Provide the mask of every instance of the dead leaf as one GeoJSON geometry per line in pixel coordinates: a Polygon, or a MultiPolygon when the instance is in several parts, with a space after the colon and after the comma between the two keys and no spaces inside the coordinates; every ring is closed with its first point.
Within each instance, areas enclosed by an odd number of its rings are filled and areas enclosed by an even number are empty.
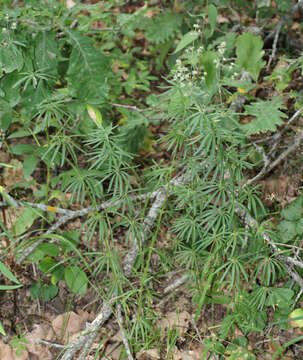
{"type": "Polygon", "coordinates": [[[144,15],[144,17],[151,18],[159,13],[159,11],[154,9],[149,9],[149,11],[148,9],[144,15]]]}
{"type": "Polygon", "coordinates": [[[295,176],[291,176],[293,177],[281,175],[277,178],[269,178],[265,180],[260,182],[262,190],[262,198],[266,206],[271,206],[274,201],[281,203],[282,207],[286,205],[295,199],[296,195],[299,185],[299,179],[295,176]]]}
{"type": "Polygon", "coordinates": [[[27,351],[25,350],[23,350],[21,354],[18,357],[16,353],[16,352],[12,347],[7,344],[6,344],[1,341],[0,342],[0,359],[3,360],[27,360],[29,355],[27,351]]]}
{"type": "Polygon", "coordinates": [[[229,22],[228,18],[223,16],[219,14],[217,16],[217,23],[220,24],[225,23],[229,23],[229,22]]]}
{"type": "Polygon", "coordinates": [[[81,330],[84,323],[85,323],[85,319],[74,312],[72,311],[70,312],[58,315],[52,322],[52,326],[55,333],[58,339],[59,339],[64,343],[65,343],[69,340],[71,336],[77,333],[81,330]]]}
{"type": "Polygon", "coordinates": [[[52,360],[53,356],[48,348],[36,343],[40,340],[53,341],[55,340],[55,335],[51,327],[48,323],[43,323],[45,324],[34,324],[34,330],[27,334],[26,339],[30,342],[26,346],[29,352],[36,355],[40,358],[44,360],[52,360]]]}
{"type": "Polygon", "coordinates": [[[4,167],[3,173],[2,176],[3,180],[3,184],[5,188],[6,191],[9,192],[12,186],[19,182],[20,182],[24,181],[23,168],[22,162],[16,159],[12,159],[8,165],[10,165],[13,167],[4,167]]]}
{"type": "Polygon", "coordinates": [[[168,328],[172,329],[170,328],[176,327],[179,331],[180,336],[184,334],[187,330],[190,323],[190,319],[191,319],[190,315],[187,311],[183,311],[179,313],[174,312],[170,312],[167,314],[165,318],[160,321],[159,325],[165,332],[168,328]]]}
{"type": "Polygon", "coordinates": [[[143,350],[142,350],[136,354],[136,359],[139,360],[157,360],[161,359],[160,355],[160,351],[159,349],[151,348],[153,349],[143,350]]]}

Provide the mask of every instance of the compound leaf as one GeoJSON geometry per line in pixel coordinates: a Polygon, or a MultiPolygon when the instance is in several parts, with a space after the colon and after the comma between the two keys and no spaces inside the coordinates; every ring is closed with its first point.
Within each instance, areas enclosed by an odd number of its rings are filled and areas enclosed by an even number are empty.
{"type": "Polygon", "coordinates": [[[251,115],[255,117],[252,121],[247,124],[242,125],[242,127],[248,135],[256,134],[262,132],[275,131],[277,126],[284,123],[282,119],[288,116],[278,109],[285,109],[285,106],[283,106],[281,98],[277,97],[270,101],[258,101],[251,104],[245,106],[245,111],[244,115],[251,115]]]}
{"type": "Polygon", "coordinates": [[[151,22],[147,26],[146,34],[146,38],[151,42],[157,44],[162,43],[174,37],[177,32],[180,32],[183,19],[182,15],[166,11],[167,12],[159,14],[156,18],[151,19],[151,22]]]}
{"type": "Polygon", "coordinates": [[[69,67],[67,73],[68,87],[71,94],[76,97],[79,98],[87,103],[94,104],[100,104],[107,96],[109,88],[107,83],[107,79],[111,73],[110,74],[109,62],[108,58],[97,48],[93,44],[93,42],[90,38],[84,37],[77,33],[67,30],[71,40],[73,48],[69,61],[69,67]]]}
{"type": "Polygon", "coordinates": [[[263,46],[263,42],[260,36],[254,36],[252,33],[248,32],[239,36],[236,42],[236,50],[237,58],[236,62],[238,66],[239,66],[248,72],[252,77],[256,81],[257,81],[259,74],[261,70],[265,64],[265,61],[261,61],[264,54],[264,50],[262,50],[263,46]]]}
{"type": "Polygon", "coordinates": [[[48,74],[48,75],[57,76],[58,71],[57,67],[60,54],[55,37],[55,34],[51,32],[40,32],[37,36],[36,40],[35,57],[36,64],[37,64],[39,69],[48,74]]]}

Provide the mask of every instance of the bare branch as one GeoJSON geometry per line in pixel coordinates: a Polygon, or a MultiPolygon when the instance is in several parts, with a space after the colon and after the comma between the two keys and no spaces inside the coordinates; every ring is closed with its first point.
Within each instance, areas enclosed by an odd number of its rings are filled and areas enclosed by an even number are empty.
{"type": "Polygon", "coordinates": [[[271,171],[279,164],[294,150],[298,147],[303,139],[303,131],[301,131],[301,133],[295,138],[294,143],[287,148],[276,160],[269,164],[265,165],[261,171],[253,178],[248,180],[246,184],[244,185],[250,185],[258,180],[259,180],[264,177],[264,175],[270,172],[271,171]]]}
{"type": "MultiPolygon", "coordinates": [[[[115,292],[109,302],[104,301],[102,308],[97,316],[91,324],[87,324],[86,330],[71,344],[67,346],[67,350],[61,359],[62,360],[71,360],[74,354],[80,349],[82,349],[81,356],[85,356],[89,351],[94,340],[97,334],[98,329],[108,320],[112,313],[112,309],[111,304],[115,302],[117,294],[115,292]]],[[[123,272],[125,277],[129,277],[131,273],[138,254],[140,242],[144,242],[152,226],[157,219],[158,213],[164,204],[169,191],[169,189],[162,188],[157,193],[157,195],[143,223],[143,230],[140,238],[133,238],[131,249],[125,257],[123,263],[123,272]]],[[[171,186],[177,186],[186,182],[188,178],[183,174],[175,177],[169,184],[171,186]]]]}
{"type": "Polygon", "coordinates": [[[131,353],[129,345],[125,331],[123,327],[123,321],[121,309],[121,305],[119,304],[118,303],[117,310],[117,317],[120,329],[121,330],[123,343],[128,357],[128,360],[134,360],[134,358],[131,353]]]}
{"type": "Polygon", "coordinates": [[[128,109],[134,111],[136,111],[140,113],[144,113],[142,112],[153,110],[153,108],[151,107],[143,109],[141,109],[135,106],[123,104],[112,103],[108,103],[111,105],[115,107],[119,107],[128,109]]]}
{"type": "MultiPolygon", "coordinates": [[[[290,265],[295,265],[300,267],[303,268],[303,263],[300,262],[290,257],[281,255],[281,251],[265,232],[263,231],[261,234],[264,240],[271,248],[276,257],[283,263],[289,274],[294,281],[303,289],[303,280],[300,276],[295,269],[293,269],[290,265]]],[[[258,225],[257,221],[253,218],[245,211],[238,208],[236,208],[236,212],[240,218],[244,221],[245,224],[248,224],[250,228],[254,229],[258,227],[258,225]]]]}
{"type": "Polygon", "coordinates": [[[283,17],[277,25],[275,29],[268,34],[264,41],[264,43],[265,43],[276,36],[275,35],[287,22],[288,21],[292,18],[294,14],[298,11],[302,12],[303,8],[303,0],[300,0],[293,6],[290,12],[283,17]]]}

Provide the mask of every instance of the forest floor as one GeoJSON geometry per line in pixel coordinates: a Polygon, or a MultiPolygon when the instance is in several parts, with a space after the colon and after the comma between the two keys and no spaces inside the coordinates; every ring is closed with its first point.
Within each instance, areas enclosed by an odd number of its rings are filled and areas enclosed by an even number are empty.
{"type": "MultiPolygon", "coordinates": [[[[185,268],[172,258],[171,235],[167,231],[170,224],[160,225],[148,270],[150,294],[154,294],[149,300],[150,316],[154,318],[154,328],[149,329],[146,339],[140,340],[144,346],[133,356],[139,360],[172,359],[176,360],[225,359],[274,359],[303,359],[303,341],[296,341],[284,349],[283,345],[301,338],[303,333],[301,328],[288,325],[278,326],[274,319],[274,309],[268,308],[267,313],[268,326],[262,331],[251,331],[245,335],[237,326],[229,340],[223,341],[212,355],[208,351],[204,356],[205,346],[205,339],[216,339],[218,329],[227,313],[228,304],[222,304],[211,301],[205,304],[196,319],[197,305],[193,303],[193,284],[185,268]],[[220,345],[227,349],[236,337],[246,339],[241,345],[245,350],[242,355],[231,347],[220,355],[220,345]]],[[[13,248],[2,261],[13,272],[23,286],[16,290],[0,292],[0,307],[1,320],[7,335],[0,340],[0,360],[27,359],[38,359],[49,360],[58,358],[65,344],[74,340],[83,332],[87,322],[93,321],[101,311],[103,297],[96,297],[94,286],[89,287],[84,295],[74,295],[64,281],[60,281],[58,295],[49,301],[38,299],[32,300],[30,289],[31,284],[42,276],[40,270],[30,261],[20,264],[16,261],[13,248]]],[[[274,65],[270,70],[264,70],[260,77],[262,79],[281,68],[289,66],[288,62],[282,59],[286,45],[295,43],[297,56],[301,58],[301,66],[292,72],[285,88],[279,92],[271,81],[263,80],[248,95],[264,100],[277,96],[282,96],[287,117],[285,123],[297,110],[294,98],[290,96],[292,91],[303,92],[302,60],[303,42],[301,15],[294,14],[289,25],[285,26],[278,40],[274,65]]],[[[279,165],[256,183],[261,188],[261,198],[267,209],[278,217],[282,210],[301,194],[303,175],[303,147],[300,143],[279,165]]],[[[125,333],[117,320],[118,316],[115,312],[101,329],[86,359],[132,359],[125,352],[125,333]]],[[[6,148],[1,148],[0,153],[0,162],[14,166],[4,168],[1,173],[1,182],[9,189],[17,183],[25,182],[22,165],[24,157],[8,153],[6,148]]],[[[155,161],[170,162],[171,151],[167,149],[167,144],[153,142],[146,148],[141,150],[141,158],[138,164],[142,167],[155,161]]],[[[303,128],[303,117],[298,116],[288,129],[284,131],[277,145],[279,151],[285,150],[293,144],[294,138],[303,128]]],[[[21,208],[3,208],[1,221],[6,223],[7,230],[11,228],[20,214],[21,208]]],[[[168,84],[164,78],[167,74],[167,67],[159,73],[154,72],[158,80],[153,80],[149,95],[162,93],[161,87],[168,84]]],[[[125,240],[126,232],[119,228],[114,235],[115,239],[115,251],[120,254],[126,253],[129,247],[125,240]]],[[[161,139],[167,131],[167,123],[149,124],[150,139],[161,139]]],[[[81,227],[81,219],[75,218],[62,226],[59,231],[66,232],[77,230],[81,227]]],[[[129,2],[123,7],[123,12],[130,14],[135,12],[145,4],[139,1],[129,2]]],[[[32,194],[39,189],[34,186],[22,195],[22,201],[35,201],[32,194]]],[[[251,136],[249,140],[255,144],[274,134],[269,132],[264,134],[251,136]]],[[[141,53],[148,53],[148,42],[142,42],[141,34],[133,41],[141,46],[141,53]]],[[[45,167],[40,167],[33,175],[39,183],[44,177],[45,167]]],[[[90,249],[98,252],[98,239],[96,235],[90,241],[90,249]]],[[[127,319],[136,318],[135,307],[130,305],[127,319]]],[[[278,14],[270,19],[273,29],[280,22],[278,14]]],[[[254,19],[245,17],[246,26],[257,26],[254,19]]],[[[244,174],[248,180],[258,173],[255,169],[244,174]]],[[[132,284],[140,283],[140,276],[135,273],[132,278],[132,284]]],[[[271,40],[265,49],[268,55],[274,45],[271,40]]],[[[9,240],[5,238],[0,240],[3,247],[8,247],[9,240]]],[[[139,92],[135,95],[137,103],[144,102],[139,92]]],[[[87,247],[87,243],[81,243],[79,250],[85,252],[87,247]]],[[[18,138],[10,140],[10,146],[19,142],[18,138]]],[[[246,123],[251,120],[243,115],[241,122],[246,123]]],[[[79,210],[81,205],[72,205],[71,210],[79,210]]],[[[303,308],[303,301],[299,301],[294,306],[303,308]]],[[[279,279],[281,286],[290,279],[279,279]]],[[[153,6],[160,6],[161,1],[154,2],[153,6]]],[[[229,21],[221,16],[221,22],[229,21]]],[[[89,206],[89,202],[85,202],[84,207],[89,206]]],[[[95,26],[103,27],[101,22],[95,26]]]]}

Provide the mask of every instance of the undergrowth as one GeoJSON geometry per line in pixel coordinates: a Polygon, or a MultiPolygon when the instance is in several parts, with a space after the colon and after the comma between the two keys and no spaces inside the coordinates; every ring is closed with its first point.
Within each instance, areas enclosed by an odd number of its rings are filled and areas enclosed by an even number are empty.
{"type": "MultiPolygon", "coordinates": [[[[6,163],[2,163],[2,197],[14,211],[22,205],[23,209],[14,217],[12,213],[2,219],[0,223],[7,247],[2,249],[1,271],[14,285],[5,285],[2,290],[15,289],[22,286],[5,264],[6,257],[13,255],[18,260],[30,245],[40,243],[26,259],[26,263],[37,264],[41,277],[30,285],[31,298],[49,301],[57,296],[60,281],[65,281],[71,293],[84,296],[90,286],[96,291],[96,296],[109,301],[114,295],[122,306],[129,340],[134,352],[154,346],[162,346],[156,320],[158,316],[151,303],[160,295],[149,285],[171,271],[181,268],[189,273],[191,295],[197,322],[206,304],[226,304],[226,314],[214,338],[206,336],[204,357],[208,352],[256,359],[241,336],[227,346],[226,342],[238,327],[244,336],[252,332],[262,332],[269,326],[268,311],[274,311],[275,323],[284,326],[300,288],[292,280],[281,281],[288,277],[288,269],[264,239],[264,234],[279,245],[284,256],[292,256],[292,249],[282,245],[299,245],[299,238],[302,234],[301,216],[292,216],[291,207],[282,214],[285,218],[275,230],[272,213],[264,207],[256,184],[247,182],[247,176],[260,170],[261,149],[250,145],[250,137],[274,131],[289,117],[282,94],[291,80],[292,72],[302,69],[302,57],[283,56],[284,65],[265,77],[278,92],[271,98],[261,99],[254,96],[252,91],[266,74],[266,57],[262,37],[248,30],[241,33],[231,32],[226,24],[219,25],[216,18],[220,11],[230,11],[218,1],[200,4],[190,1],[166,11],[146,6],[132,13],[123,13],[123,2],[108,1],[93,5],[80,4],[67,8],[65,2],[32,0],[20,5],[7,1],[0,15],[0,61],[2,72],[0,80],[0,119],[2,150],[10,155],[6,163]],[[162,188],[166,190],[166,200],[160,210],[156,224],[143,243],[144,221],[153,198],[148,195],[162,188]],[[83,208],[85,213],[79,228],[62,232],[48,231],[58,218],[68,216],[68,209],[83,208]],[[140,249],[131,278],[126,278],[121,260],[126,248],[134,239],[138,239],[140,249]],[[155,254],[160,259],[158,273],[152,273],[152,259],[155,254]],[[165,248],[157,247],[158,238],[163,239],[163,227],[169,245],[165,248]],[[23,173],[23,177],[11,182],[11,168],[23,173]],[[171,181],[181,172],[184,180],[176,187],[171,181]],[[253,227],[243,219],[243,212],[257,221],[253,227]],[[162,126],[164,134],[160,136],[151,129],[162,126]],[[159,160],[155,155],[161,148],[166,157],[159,160]],[[141,39],[149,43],[144,55],[141,39]],[[121,237],[126,240],[121,250],[121,237]],[[240,107],[236,103],[244,98],[240,107]]],[[[244,2],[237,2],[237,11],[249,10],[251,17],[264,24],[272,15],[272,6],[260,5],[257,10],[244,2]]],[[[179,334],[170,329],[164,351],[168,359],[179,334]]],[[[302,211],[303,205],[300,197],[291,206],[302,211]]],[[[277,2],[278,11],[282,17],[287,9],[277,2]]],[[[295,111],[301,106],[300,96],[296,96],[295,111]]]]}

